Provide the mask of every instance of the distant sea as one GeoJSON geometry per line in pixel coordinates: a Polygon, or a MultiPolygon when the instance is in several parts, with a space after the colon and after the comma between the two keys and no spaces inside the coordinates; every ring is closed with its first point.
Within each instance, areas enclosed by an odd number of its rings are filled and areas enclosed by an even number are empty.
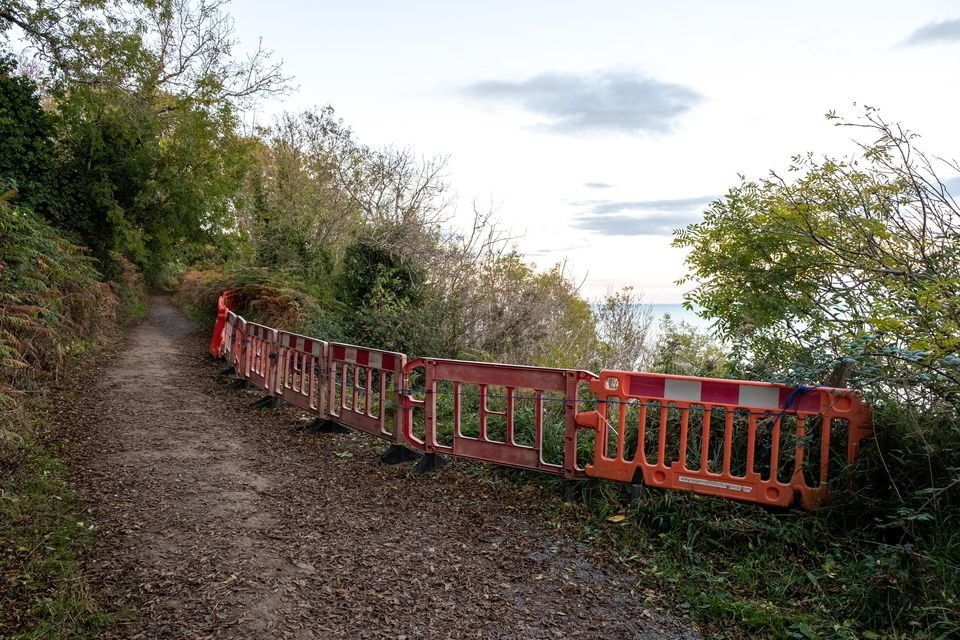
{"type": "Polygon", "coordinates": [[[710,322],[698,316],[695,311],[685,309],[680,303],[661,303],[659,304],[651,304],[654,319],[653,323],[654,327],[658,326],[661,320],[665,315],[669,315],[674,322],[678,322],[683,321],[699,329],[706,329],[710,327],[710,322]]]}
{"type": "Polygon", "coordinates": [[[698,316],[695,311],[688,310],[678,303],[654,303],[648,305],[651,307],[653,316],[652,329],[655,333],[663,317],[669,315],[672,320],[677,323],[684,322],[700,330],[708,330],[710,326],[711,322],[698,316]]]}
{"type": "MultiPolygon", "coordinates": [[[[697,315],[697,311],[689,311],[683,308],[683,305],[678,302],[664,303],[654,304],[640,303],[650,307],[653,314],[653,323],[651,326],[655,334],[660,322],[664,316],[669,315],[671,320],[675,322],[685,322],[693,327],[702,331],[706,331],[710,329],[710,321],[704,319],[697,315]]],[[[592,308],[597,309],[600,303],[594,302],[592,308]]]]}

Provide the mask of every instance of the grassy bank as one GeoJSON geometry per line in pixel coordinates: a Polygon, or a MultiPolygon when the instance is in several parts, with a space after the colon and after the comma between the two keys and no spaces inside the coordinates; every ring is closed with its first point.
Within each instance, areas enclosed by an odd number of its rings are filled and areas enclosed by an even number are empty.
{"type": "MultiPolygon", "coordinates": [[[[669,609],[696,624],[709,638],[960,638],[960,543],[955,488],[948,482],[955,462],[934,439],[922,443],[902,412],[879,408],[876,418],[877,439],[867,442],[859,465],[845,472],[854,490],[837,489],[831,502],[817,511],[779,510],[685,493],[647,489],[634,497],[624,484],[589,480],[575,482],[577,500],[573,505],[551,500],[545,516],[578,528],[582,540],[607,552],[636,578],[636,594],[653,606],[669,609]]],[[[558,497],[565,491],[561,480],[530,473],[470,464],[473,473],[490,482],[539,484],[558,497]]],[[[943,440],[949,441],[954,423],[943,417],[937,426],[943,440]]]]}
{"type": "Polygon", "coordinates": [[[82,506],[66,486],[67,470],[61,460],[55,436],[51,434],[38,435],[47,422],[50,407],[45,399],[27,404],[22,410],[14,444],[7,443],[7,448],[15,448],[18,458],[12,470],[5,474],[0,502],[0,584],[0,636],[15,638],[91,638],[110,626],[113,617],[98,602],[95,587],[86,582],[80,567],[81,558],[96,542],[96,526],[82,519],[82,506]]]}
{"type": "Polygon", "coordinates": [[[86,582],[81,567],[82,558],[96,544],[97,528],[82,518],[83,507],[67,487],[68,471],[62,461],[63,435],[58,432],[55,408],[64,404],[77,375],[103,349],[114,342],[124,325],[144,313],[146,306],[140,279],[127,262],[118,259],[118,279],[105,283],[83,251],[29,212],[0,204],[0,356],[0,410],[3,418],[0,424],[0,638],[95,638],[114,618],[99,602],[95,586],[86,582]]]}

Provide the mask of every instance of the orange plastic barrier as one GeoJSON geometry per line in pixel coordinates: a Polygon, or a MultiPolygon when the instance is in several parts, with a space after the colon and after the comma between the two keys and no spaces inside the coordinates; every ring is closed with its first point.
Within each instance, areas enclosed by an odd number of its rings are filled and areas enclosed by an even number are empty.
{"type": "Polygon", "coordinates": [[[831,467],[855,461],[862,440],[870,434],[870,411],[855,391],[818,387],[795,387],[773,384],[604,370],[590,388],[598,400],[596,410],[578,415],[579,426],[597,431],[593,462],[585,467],[587,476],[634,483],[641,479],[648,486],[682,490],[784,507],[798,499],[803,508],[813,508],[827,496],[831,467]]]}
{"type": "Polygon", "coordinates": [[[276,360],[273,393],[289,403],[307,410],[324,415],[323,405],[327,388],[325,371],[327,354],[327,343],[300,335],[279,330],[277,334],[278,356],[276,360]]]}
{"type": "Polygon", "coordinates": [[[425,358],[408,362],[405,354],[323,341],[249,322],[231,310],[232,291],[221,296],[210,349],[233,365],[239,377],[268,392],[260,404],[280,398],[319,416],[391,441],[392,446],[384,461],[407,461],[402,444],[429,454],[441,454],[575,478],[585,476],[724,497],[772,506],[797,504],[809,510],[824,501],[843,468],[856,460],[863,440],[871,434],[870,409],[853,390],[604,370],[599,376],[586,371],[425,358]],[[578,410],[585,404],[596,407],[588,412],[578,410]]]}
{"type": "Polygon", "coordinates": [[[577,464],[577,434],[576,415],[578,387],[581,382],[593,380],[595,375],[585,371],[435,359],[413,359],[403,371],[411,381],[416,377],[421,381],[422,398],[418,399],[412,388],[404,396],[404,436],[409,446],[430,453],[443,454],[572,477],[582,476],[582,471],[577,464]]]}
{"type": "Polygon", "coordinates": [[[215,358],[220,357],[221,353],[228,312],[232,309],[235,292],[231,291],[225,291],[218,297],[216,319],[209,349],[210,355],[215,358]]]}
{"type": "Polygon", "coordinates": [[[325,417],[347,426],[372,434],[398,444],[403,443],[400,426],[402,418],[400,397],[404,384],[404,367],[407,358],[404,354],[331,342],[328,347],[328,398],[325,417]]]}

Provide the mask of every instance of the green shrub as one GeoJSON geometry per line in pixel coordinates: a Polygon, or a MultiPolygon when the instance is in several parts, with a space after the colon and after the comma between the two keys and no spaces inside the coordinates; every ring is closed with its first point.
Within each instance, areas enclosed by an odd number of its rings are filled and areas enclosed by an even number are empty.
{"type": "Polygon", "coordinates": [[[335,301],[323,298],[311,291],[311,287],[289,272],[249,267],[227,267],[222,270],[188,271],[183,274],[175,300],[193,316],[206,322],[212,321],[216,312],[217,298],[227,289],[236,291],[236,311],[246,319],[273,327],[330,341],[339,341],[345,338],[345,330],[340,323],[340,309],[335,301]]]}

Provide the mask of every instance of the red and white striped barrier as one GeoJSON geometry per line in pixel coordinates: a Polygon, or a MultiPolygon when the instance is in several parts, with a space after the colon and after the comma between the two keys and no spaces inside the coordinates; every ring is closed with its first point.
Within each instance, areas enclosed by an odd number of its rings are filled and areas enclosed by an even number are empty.
{"type": "Polygon", "coordinates": [[[279,330],[277,339],[278,353],[274,390],[277,395],[289,403],[324,416],[324,404],[327,386],[326,381],[326,367],[327,343],[304,336],[279,330]]]}
{"type": "Polygon", "coordinates": [[[266,391],[271,395],[273,394],[272,375],[275,366],[274,362],[278,355],[276,351],[277,331],[269,327],[247,321],[245,329],[245,358],[244,377],[252,384],[266,391]]]}
{"type": "Polygon", "coordinates": [[[820,404],[818,394],[796,394],[796,387],[760,382],[702,378],[631,372],[627,378],[629,395],[651,399],[664,399],[757,409],[775,410],[784,408],[793,393],[789,408],[803,410],[817,410],[820,404]]]}
{"type": "Polygon", "coordinates": [[[213,358],[221,357],[222,345],[228,312],[230,312],[234,304],[235,291],[224,291],[218,298],[217,304],[216,319],[209,349],[209,353],[213,358]]]}
{"type": "Polygon", "coordinates": [[[331,342],[328,347],[328,390],[327,417],[337,422],[398,444],[403,444],[401,398],[405,384],[404,367],[407,358],[404,354],[331,342]]]}
{"type": "Polygon", "coordinates": [[[430,454],[441,454],[576,478],[585,476],[719,496],[773,506],[799,505],[811,509],[828,498],[831,479],[838,477],[838,465],[854,463],[865,438],[871,434],[870,409],[855,390],[603,370],[599,376],[585,371],[425,358],[410,361],[401,353],[327,342],[245,321],[221,298],[210,350],[233,364],[240,377],[267,391],[268,399],[280,398],[317,416],[391,441],[394,461],[404,460],[403,445],[430,454]],[[593,402],[594,410],[579,411],[581,404],[593,402]]]}
{"type": "Polygon", "coordinates": [[[560,475],[570,478],[584,475],[577,463],[577,434],[576,415],[579,384],[595,379],[595,375],[585,371],[425,358],[409,362],[404,371],[407,376],[420,375],[423,379],[422,399],[412,391],[404,397],[404,437],[408,445],[426,452],[465,458],[560,475]]]}
{"type": "Polygon", "coordinates": [[[793,387],[785,385],[604,370],[590,388],[597,399],[597,409],[577,416],[581,427],[597,431],[593,460],[585,469],[587,476],[659,487],[738,499],[774,506],[785,506],[797,502],[810,509],[826,499],[829,489],[831,457],[841,456],[843,465],[854,462],[863,439],[870,435],[870,410],[855,391],[817,387],[793,387]]]}
{"type": "Polygon", "coordinates": [[[228,311],[224,329],[224,335],[221,347],[222,357],[233,366],[238,375],[243,377],[243,370],[245,366],[245,341],[246,323],[244,319],[233,312],[228,311]]]}

